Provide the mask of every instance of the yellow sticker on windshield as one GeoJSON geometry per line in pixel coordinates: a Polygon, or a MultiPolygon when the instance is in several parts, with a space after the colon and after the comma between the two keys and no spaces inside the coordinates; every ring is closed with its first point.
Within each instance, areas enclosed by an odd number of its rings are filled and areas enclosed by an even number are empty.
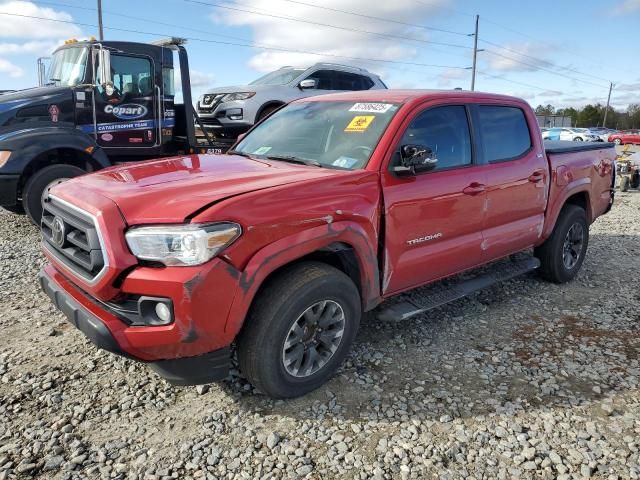
{"type": "Polygon", "coordinates": [[[345,129],[344,132],[362,132],[366,131],[376,117],[372,115],[368,116],[359,115],[354,117],[345,129]]]}

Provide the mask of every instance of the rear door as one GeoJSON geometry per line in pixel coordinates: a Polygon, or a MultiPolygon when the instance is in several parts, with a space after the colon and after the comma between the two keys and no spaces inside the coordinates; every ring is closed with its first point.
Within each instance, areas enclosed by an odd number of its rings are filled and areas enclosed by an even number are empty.
{"type": "Polygon", "coordinates": [[[534,245],[540,237],[544,221],[544,214],[547,202],[548,166],[540,140],[533,135],[528,126],[536,121],[532,115],[528,116],[520,105],[478,105],[474,107],[475,119],[479,129],[483,159],[487,166],[487,208],[483,238],[483,251],[487,262],[522,250],[534,245]]]}
{"type": "Polygon", "coordinates": [[[400,162],[399,150],[402,145],[415,144],[431,148],[438,160],[437,167],[432,171],[412,176],[397,176],[386,167],[382,173],[385,216],[385,238],[383,294],[388,295],[420,285],[469,268],[482,262],[482,233],[486,196],[484,192],[485,168],[477,162],[474,153],[468,108],[463,104],[445,104],[421,109],[411,114],[396,137],[394,149],[385,165],[392,166],[400,162]]]}

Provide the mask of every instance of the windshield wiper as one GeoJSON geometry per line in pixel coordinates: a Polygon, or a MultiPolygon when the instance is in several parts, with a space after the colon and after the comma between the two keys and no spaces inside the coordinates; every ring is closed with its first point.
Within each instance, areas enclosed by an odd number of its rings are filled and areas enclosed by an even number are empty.
{"type": "Polygon", "coordinates": [[[283,161],[293,163],[301,164],[323,168],[322,164],[316,161],[302,158],[294,156],[280,155],[272,155],[266,157],[266,159],[283,161]]]}
{"type": "Polygon", "coordinates": [[[241,151],[235,150],[230,150],[226,152],[228,153],[226,154],[230,154],[242,156],[248,158],[253,158],[252,156],[247,153],[241,151]]]}

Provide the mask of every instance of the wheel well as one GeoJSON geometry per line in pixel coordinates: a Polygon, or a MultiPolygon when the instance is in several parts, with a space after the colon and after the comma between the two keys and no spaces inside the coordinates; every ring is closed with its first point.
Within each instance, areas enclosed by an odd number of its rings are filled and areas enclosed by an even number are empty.
{"type": "Polygon", "coordinates": [[[34,173],[43,168],[51,165],[60,164],[69,164],[80,168],[87,172],[91,172],[101,168],[99,164],[87,153],[83,151],[71,148],[57,148],[40,153],[31,161],[23,171],[20,178],[18,195],[21,196],[24,187],[29,179],[34,173]]]}
{"type": "Polygon", "coordinates": [[[345,243],[339,242],[335,242],[321,249],[299,258],[278,268],[269,274],[264,280],[255,295],[253,301],[258,297],[265,286],[283,270],[299,263],[310,261],[320,262],[330,265],[346,274],[354,283],[360,293],[362,302],[364,302],[364,298],[362,298],[362,286],[361,273],[357,256],[353,247],[345,243]]]}
{"type": "Polygon", "coordinates": [[[565,201],[565,205],[570,204],[578,206],[582,208],[586,212],[587,218],[590,223],[591,219],[591,213],[589,197],[587,192],[580,192],[571,196],[565,201]]]}
{"type": "Polygon", "coordinates": [[[274,107],[280,107],[284,105],[286,103],[279,101],[271,101],[261,106],[256,116],[256,117],[255,121],[257,122],[261,117],[261,116],[266,109],[274,107]]]}

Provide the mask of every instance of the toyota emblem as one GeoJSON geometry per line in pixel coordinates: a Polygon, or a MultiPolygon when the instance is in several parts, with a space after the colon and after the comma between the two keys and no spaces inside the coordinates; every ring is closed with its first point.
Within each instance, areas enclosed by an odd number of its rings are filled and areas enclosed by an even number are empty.
{"type": "Polygon", "coordinates": [[[59,247],[63,247],[65,240],[65,226],[63,221],[60,217],[56,216],[53,220],[52,225],[52,239],[55,244],[59,247]]]}

